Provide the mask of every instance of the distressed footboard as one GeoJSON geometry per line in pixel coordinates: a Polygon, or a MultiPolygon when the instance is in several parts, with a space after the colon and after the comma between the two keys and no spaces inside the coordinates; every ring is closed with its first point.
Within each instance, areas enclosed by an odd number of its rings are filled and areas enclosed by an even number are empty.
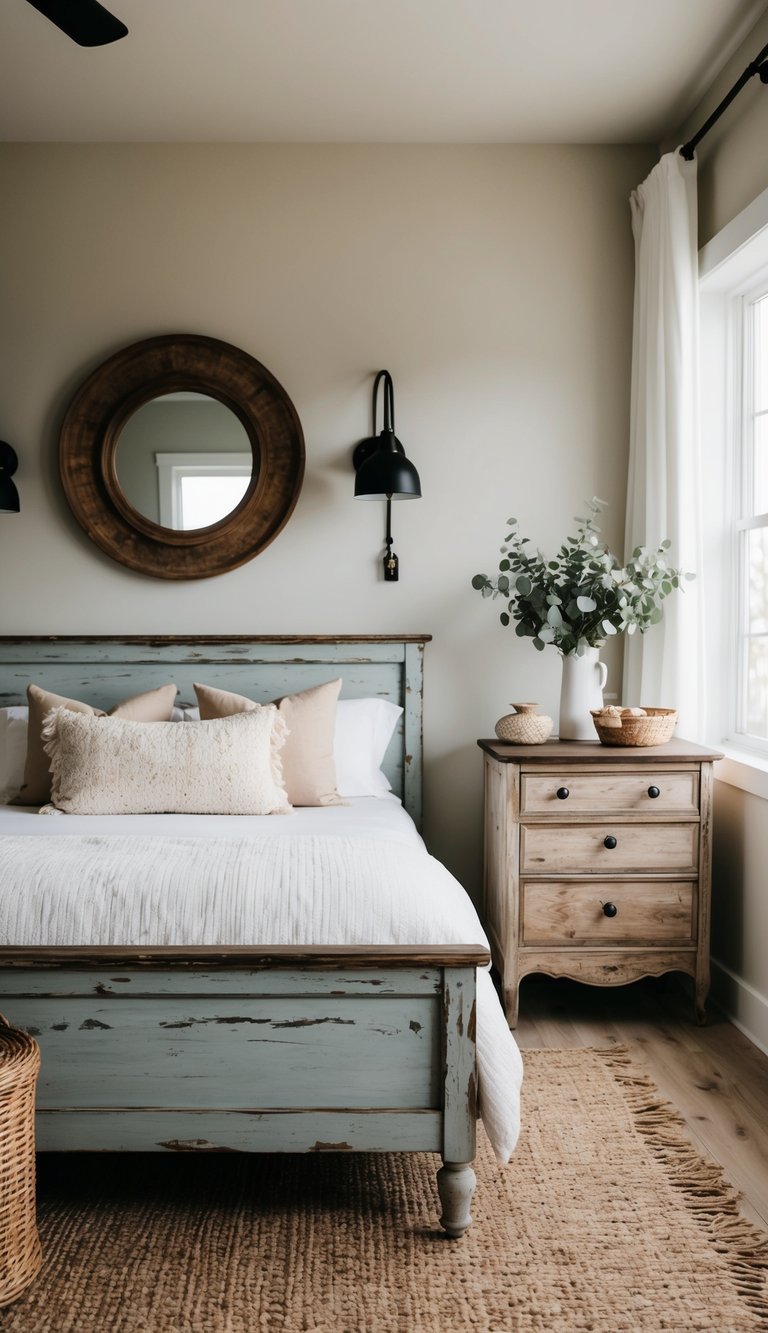
{"type": "Polygon", "coordinates": [[[338,947],[332,948],[115,948],[7,949],[0,951],[0,995],[8,1021],[34,1034],[42,1050],[36,1118],[37,1145],[40,1150],[309,1152],[314,1151],[435,1151],[444,1157],[438,1180],[445,1231],[458,1237],[470,1223],[476,1112],[475,969],[489,960],[481,947],[338,947]]]}

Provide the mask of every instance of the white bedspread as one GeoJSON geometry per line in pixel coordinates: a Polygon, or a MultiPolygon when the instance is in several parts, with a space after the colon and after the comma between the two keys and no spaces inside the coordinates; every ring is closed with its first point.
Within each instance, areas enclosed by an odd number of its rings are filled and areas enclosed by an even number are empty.
{"type": "MultiPolygon", "coordinates": [[[[441,863],[429,856],[418,836],[356,837],[307,833],[290,836],[123,836],[102,833],[53,835],[52,829],[66,822],[35,816],[38,826],[46,824],[45,837],[10,835],[0,838],[0,942],[32,946],[65,945],[305,944],[477,944],[488,945],[470,897],[441,863]]],[[[499,1161],[507,1162],[518,1137],[521,1061],[488,973],[479,970],[477,1038],[480,1112],[499,1161]]]]}

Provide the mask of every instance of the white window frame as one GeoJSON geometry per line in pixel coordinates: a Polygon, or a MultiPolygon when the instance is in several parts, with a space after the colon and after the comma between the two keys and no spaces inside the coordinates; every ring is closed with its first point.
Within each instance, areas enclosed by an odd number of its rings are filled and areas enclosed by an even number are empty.
{"type": "Polygon", "coordinates": [[[160,525],[175,529],[182,527],[182,482],[185,477],[204,475],[212,477],[221,476],[235,476],[250,477],[253,465],[252,455],[244,451],[228,452],[155,453],[155,460],[158,471],[158,490],[160,525]]]}
{"type": "Polygon", "coordinates": [[[743,368],[745,303],[768,282],[768,189],[700,250],[702,474],[705,551],[702,571],[704,616],[698,650],[707,655],[708,677],[706,739],[728,756],[718,767],[718,778],[768,799],[768,743],[741,730],[740,700],[744,697],[739,645],[744,616],[732,592],[739,585],[739,522],[744,518],[742,445],[745,405],[743,368]]]}

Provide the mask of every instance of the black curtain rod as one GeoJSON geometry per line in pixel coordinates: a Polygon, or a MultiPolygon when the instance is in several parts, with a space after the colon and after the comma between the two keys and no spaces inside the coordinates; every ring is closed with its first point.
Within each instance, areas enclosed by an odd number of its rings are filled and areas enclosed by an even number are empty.
{"type": "Polygon", "coordinates": [[[742,89],[754,75],[759,75],[762,84],[768,84],[768,45],[766,45],[754,60],[746,68],[736,82],[699,130],[680,150],[682,156],[687,160],[692,160],[696,146],[714,125],[742,89]]]}

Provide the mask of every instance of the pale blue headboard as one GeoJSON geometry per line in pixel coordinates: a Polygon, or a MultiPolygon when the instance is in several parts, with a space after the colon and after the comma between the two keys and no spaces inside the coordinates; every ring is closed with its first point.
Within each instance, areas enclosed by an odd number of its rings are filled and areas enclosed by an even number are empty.
{"type": "Polygon", "coordinates": [[[54,691],[106,709],[127,696],[172,680],[179,686],[178,704],[195,704],[193,681],[201,681],[264,701],[342,676],[341,698],[381,697],[401,705],[405,712],[385,758],[384,769],[393,787],[419,828],[421,823],[423,683],[423,652],[430,635],[406,635],[401,637],[293,636],[51,637],[0,637],[0,706],[25,703],[26,685],[31,681],[54,691]]]}

